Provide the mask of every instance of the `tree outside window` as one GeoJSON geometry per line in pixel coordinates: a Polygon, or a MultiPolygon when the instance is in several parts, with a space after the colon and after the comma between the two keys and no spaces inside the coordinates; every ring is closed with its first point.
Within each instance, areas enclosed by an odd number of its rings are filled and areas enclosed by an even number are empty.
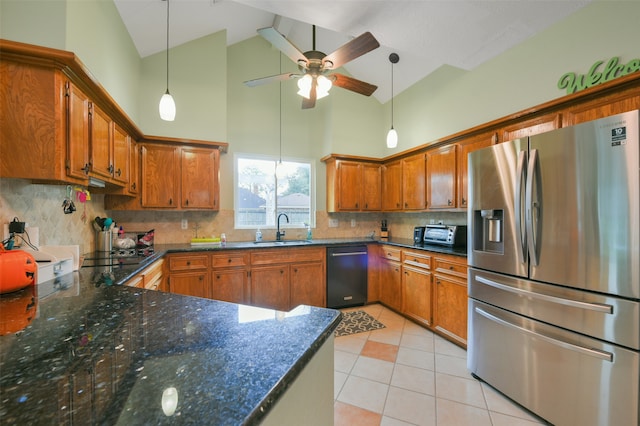
{"type": "Polygon", "coordinates": [[[274,158],[254,157],[243,155],[236,155],[235,228],[267,228],[276,227],[277,214],[284,213],[289,217],[288,227],[304,227],[309,224],[314,225],[314,219],[312,204],[313,197],[312,182],[312,161],[280,161],[274,158]]]}

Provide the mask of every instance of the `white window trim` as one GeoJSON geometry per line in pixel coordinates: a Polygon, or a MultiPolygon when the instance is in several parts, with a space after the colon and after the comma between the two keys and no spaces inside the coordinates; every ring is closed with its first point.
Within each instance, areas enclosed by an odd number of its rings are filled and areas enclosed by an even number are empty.
{"type": "MultiPolygon", "coordinates": [[[[238,158],[272,161],[280,161],[280,157],[275,155],[253,154],[237,152],[233,154],[233,180],[234,184],[233,191],[234,215],[234,229],[244,230],[249,229],[257,229],[252,225],[239,225],[236,220],[236,213],[238,210],[237,200],[238,178],[238,158]]],[[[285,162],[291,162],[308,163],[310,166],[310,225],[312,229],[316,229],[316,163],[314,159],[294,157],[282,157],[281,160],[285,162]]],[[[285,223],[281,223],[281,228],[292,229],[306,229],[296,225],[298,224],[290,225],[285,223]]],[[[276,226],[262,226],[261,230],[268,229],[276,229],[276,226]]]]}

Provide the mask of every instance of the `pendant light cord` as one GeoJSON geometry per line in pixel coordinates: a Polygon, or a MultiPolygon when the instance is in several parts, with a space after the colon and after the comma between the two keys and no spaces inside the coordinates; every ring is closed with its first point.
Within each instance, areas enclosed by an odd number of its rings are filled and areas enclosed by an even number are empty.
{"type": "MultiPolygon", "coordinates": [[[[280,114],[279,121],[279,160],[280,166],[282,163],[282,80],[279,83],[279,116],[280,114]]],[[[283,54],[279,53],[279,74],[282,74],[282,55],[283,54]]]]}
{"type": "Polygon", "coordinates": [[[167,93],[169,93],[169,0],[165,0],[167,1],[167,15],[166,36],[166,85],[167,93]]]}
{"type": "Polygon", "coordinates": [[[394,62],[390,62],[392,63],[392,70],[391,93],[391,114],[392,118],[391,123],[391,128],[393,128],[394,120],[394,101],[393,97],[394,93],[394,62]]]}

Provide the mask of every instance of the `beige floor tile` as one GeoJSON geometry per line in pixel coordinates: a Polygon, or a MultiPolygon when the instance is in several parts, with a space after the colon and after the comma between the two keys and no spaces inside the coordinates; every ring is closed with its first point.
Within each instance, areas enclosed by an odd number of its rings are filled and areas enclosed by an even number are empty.
{"type": "Polygon", "coordinates": [[[359,356],[351,372],[351,375],[368,379],[387,384],[389,384],[394,370],[394,363],[364,356],[359,356]]]}
{"type": "Polygon", "coordinates": [[[405,347],[399,347],[396,363],[425,369],[433,371],[435,370],[435,362],[434,353],[405,347]]]}
{"type": "Polygon", "coordinates": [[[435,376],[433,371],[423,369],[404,365],[396,364],[391,380],[391,385],[397,387],[405,389],[430,395],[435,395],[435,376]]]}
{"type": "Polygon", "coordinates": [[[427,330],[423,327],[411,321],[407,320],[408,321],[405,321],[403,332],[409,334],[416,334],[421,335],[427,333],[432,333],[428,330],[427,330]]]}
{"type": "Polygon", "coordinates": [[[483,390],[489,411],[496,412],[536,422],[539,420],[528,411],[512,401],[508,398],[497,391],[490,386],[483,382],[482,381],[481,386],[483,390]]]}
{"type": "Polygon", "coordinates": [[[337,400],[349,404],[371,411],[378,413],[382,413],[385,405],[389,385],[363,378],[354,376],[349,376],[343,386],[341,391],[338,396],[337,400]]]}
{"type": "Polygon", "coordinates": [[[433,336],[430,334],[417,335],[411,334],[403,334],[400,342],[400,346],[429,352],[433,352],[434,350],[433,336]]]}
{"type": "Polygon", "coordinates": [[[440,373],[436,373],[436,397],[450,400],[478,407],[486,410],[487,406],[485,400],[481,385],[476,379],[467,379],[460,377],[440,373]]]}
{"type": "Polygon", "coordinates": [[[350,373],[359,355],[353,353],[336,350],[334,350],[334,370],[340,372],[348,374],[350,373]]]}
{"type": "Polygon", "coordinates": [[[393,345],[399,345],[402,337],[402,333],[401,330],[394,330],[387,328],[371,331],[368,339],[370,340],[382,343],[385,343],[393,345]]]}
{"type": "Polygon", "coordinates": [[[406,422],[400,420],[385,416],[383,416],[381,421],[380,426],[415,426],[414,424],[406,422]]]}
{"type": "Polygon", "coordinates": [[[392,386],[389,390],[387,401],[384,408],[384,416],[396,419],[416,425],[425,426],[436,426],[436,421],[435,398],[432,396],[404,389],[398,388],[392,386]]]}
{"type": "Polygon", "coordinates": [[[337,350],[358,354],[360,353],[365,344],[367,339],[360,334],[354,334],[335,338],[334,348],[337,350]]]}
{"type": "Polygon", "coordinates": [[[385,308],[382,305],[378,304],[371,304],[373,305],[368,305],[360,307],[360,309],[366,312],[373,317],[377,319],[385,308]]]}
{"type": "Polygon", "coordinates": [[[479,408],[448,400],[438,398],[436,402],[437,410],[437,426],[491,426],[491,419],[487,411],[479,408]]]}
{"type": "Polygon", "coordinates": [[[435,361],[436,371],[443,373],[457,376],[465,378],[470,378],[472,377],[470,373],[466,367],[466,359],[460,358],[453,356],[439,354],[435,353],[435,361]]]}
{"type": "Polygon", "coordinates": [[[434,342],[435,352],[440,354],[453,356],[461,358],[466,359],[467,355],[466,350],[457,345],[446,340],[438,336],[434,336],[434,342]]]}
{"type": "Polygon", "coordinates": [[[535,420],[529,420],[521,418],[515,417],[500,413],[489,411],[493,426],[534,426],[542,424],[546,424],[541,421],[535,420]]]}
{"type": "Polygon", "coordinates": [[[349,375],[338,371],[334,371],[334,400],[337,399],[338,395],[347,379],[349,375]]]}

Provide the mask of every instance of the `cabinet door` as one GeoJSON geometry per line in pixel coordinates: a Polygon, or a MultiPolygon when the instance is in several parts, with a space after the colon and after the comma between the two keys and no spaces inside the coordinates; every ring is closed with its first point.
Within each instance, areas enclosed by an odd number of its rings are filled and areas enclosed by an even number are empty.
{"type": "Polygon", "coordinates": [[[497,139],[497,135],[494,133],[485,133],[465,141],[459,145],[459,151],[458,170],[457,175],[458,189],[457,206],[461,208],[467,208],[468,196],[468,154],[472,152],[492,145],[497,139]]]}
{"type": "Polygon", "coordinates": [[[170,292],[178,294],[207,298],[209,297],[209,273],[206,271],[199,271],[197,272],[190,272],[174,274],[170,274],[168,283],[170,292]]]}
{"type": "Polygon", "coordinates": [[[432,311],[431,306],[432,296],[431,273],[426,269],[410,267],[402,265],[402,275],[403,313],[428,326],[431,324],[432,311]]]}
{"type": "Polygon", "coordinates": [[[110,117],[96,105],[91,102],[90,109],[90,155],[91,173],[100,178],[107,179],[111,179],[113,175],[112,155],[112,123],[110,117]]]}
{"type": "Polygon", "coordinates": [[[264,266],[251,269],[251,282],[250,286],[251,300],[251,305],[284,311],[288,311],[290,304],[289,265],[274,265],[272,266],[264,266]]]}
{"type": "Polygon", "coordinates": [[[427,207],[430,209],[442,209],[455,208],[456,199],[455,194],[456,187],[455,183],[456,175],[456,158],[457,146],[451,145],[426,152],[427,160],[427,179],[427,207]]]}
{"type": "Polygon", "coordinates": [[[364,163],[362,166],[362,200],[361,209],[367,211],[380,211],[382,208],[382,198],[381,194],[382,188],[382,177],[381,166],[377,164],[372,164],[364,163]]]}
{"type": "Polygon", "coordinates": [[[141,150],[142,178],[142,207],[170,208],[175,208],[179,207],[179,156],[178,148],[172,146],[160,145],[142,145],[141,150]]]}
{"type": "Polygon", "coordinates": [[[131,140],[130,136],[119,126],[113,122],[113,178],[115,182],[123,186],[129,185],[130,181],[130,162],[131,140]]]}
{"type": "Polygon", "coordinates": [[[212,274],[212,285],[211,298],[218,300],[241,304],[247,303],[248,301],[245,294],[248,284],[248,274],[246,269],[237,269],[230,268],[226,269],[213,270],[212,274]]]}
{"type": "Polygon", "coordinates": [[[384,165],[382,169],[382,176],[383,190],[382,188],[383,199],[382,204],[383,210],[387,211],[402,210],[402,165],[400,161],[396,161],[384,165]]]}
{"type": "Polygon", "coordinates": [[[356,211],[360,209],[360,202],[362,186],[362,168],[361,163],[341,161],[338,164],[338,176],[339,198],[338,209],[341,211],[356,211]]]}
{"type": "Polygon", "coordinates": [[[290,266],[291,273],[290,290],[290,309],[302,304],[320,307],[326,307],[326,287],[324,263],[308,263],[294,264],[290,266]]]}
{"type": "Polygon", "coordinates": [[[130,148],[129,153],[129,180],[127,188],[130,195],[136,195],[139,193],[140,183],[140,152],[135,141],[129,137],[130,148]]]}
{"type": "Polygon", "coordinates": [[[402,290],[401,267],[400,263],[384,259],[381,262],[380,279],[379,286],[380,298],[383,303],[389,307],[399,312],[402,312],[402,290]]]}
{"type": "Polygon", "coordinates": [[[425,209],[425,154],[418,154],[402,159],[402,174],[403,210],[420,210],[425,209]]]}
{"type": "Polygon", "coordinates": [[[467,335],[467,287],[465,282],[456,280],[440,274],[434,274],[435,284],[434,325],[437,330],[445,334],[461,344],[466,345],[467,335]]]}
{"type": "Polygon", "coordinates": [[[218,209],[218,150],[214,149],[185,147],[181,149],[181,207],[192,209],[218,209]]]}
{"type": "Polygon", "coordinates": [[[68,125],[67,148],[67,174],[73,177],[86,179],[89,172],[89,156],[88,152],[89,142],[89,99],[85,94],[72,84],[68,83],[67,102],[68,125]]]}

